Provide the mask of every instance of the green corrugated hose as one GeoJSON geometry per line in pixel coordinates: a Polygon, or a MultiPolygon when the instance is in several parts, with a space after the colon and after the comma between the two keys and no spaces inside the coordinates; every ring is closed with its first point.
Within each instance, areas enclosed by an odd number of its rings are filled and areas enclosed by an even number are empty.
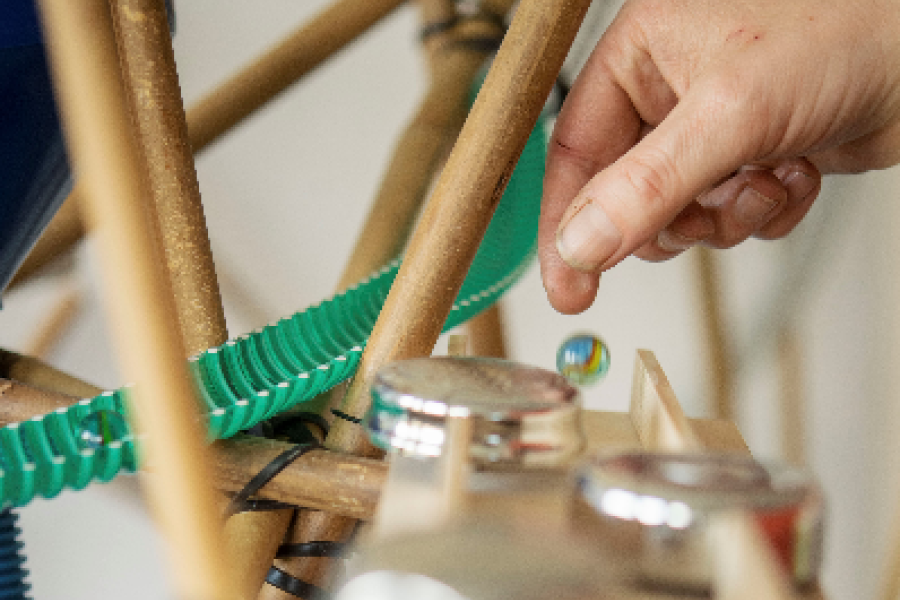
{"type": "MultiPolygon", "coordinates": [[[[352,375],[399,267],[399,258],[349,290],[295,315],[206,351],[188,361],[207,418],[210,439],[227,438],[298,403],[307,401],[352,375]]],[[[0,429],[0,505],[24,506],[37,495],[52,499],[64,488],[81,489],[93,480],[108,481],[122,469],[133,470],[138,466],[134,439],[127,435],[96,448],[83,448],[79,441],[82,418],[101,410],[127,414],[128,392],[126,387],[42,416],[0,429]]],[[[526,269],[534,252],[546,147],[543,117],[530,137],[444,328],[453,328],[491,305],[526,269]]]]}

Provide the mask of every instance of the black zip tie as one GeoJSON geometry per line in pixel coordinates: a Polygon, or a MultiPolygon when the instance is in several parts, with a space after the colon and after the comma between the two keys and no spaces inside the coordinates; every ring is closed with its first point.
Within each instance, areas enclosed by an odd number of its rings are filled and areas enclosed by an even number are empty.
{"type": "Polygon", "coordinates": [[[360,424],[362,421],[362,419],[355,417],[344,412],[338,409],[331,409],[331,412],[336,416],[340,418],[355,424],[360,424]]]}
{"type": "Polygon", "coordinates": [[[505,34],[507,27],[504,16],[494,12],[482,9],[480,12],[472,15],[456,15],[451,18],[426,24],[420,30],[419,38],[421,42],[427,41],[430,37],[447,31],[453,28],[461,22],[466,21],[484,21],[495,25],[505,34]]]}
{"type": "Polygon", "coordinates": [[[301,580],[274,566],[272,566],[268,572],[266,578],[267,583],[291,595],[308,600],[331,600],[332,594],[326,590],[315,585],[301,580]]]}
{"type": "Polygon", "coordinates": [[[325,558],[342,558],[345,551],[345,543],[341,542],[327,541],[310,541],[310,542],[283,544],[278,548],[276,558],[324,557],[325,558]]]}
{"type": "Polygon", "coordinates": [[[307,444],[298,444],[280,454],[254,476],[231,500],[225,511],[225,518],[244,511],[250,497],[255,494],[270,481],[294,461],[311,450],[321,447],[317,442],[307,444]]]}

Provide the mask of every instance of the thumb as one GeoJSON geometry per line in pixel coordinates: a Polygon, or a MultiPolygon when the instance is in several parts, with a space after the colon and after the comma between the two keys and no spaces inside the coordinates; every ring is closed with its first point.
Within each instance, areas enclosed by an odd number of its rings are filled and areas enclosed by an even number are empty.
{"type": "Polygon", "coordinates": [[[557,235],[557,248],[560,255],[570,266],[583,271],[601,271],[611,267],[652,239],[674,219],[678,213],[704,191],[710,188],[741,166],[755,159],[764,141],[765,130],[752,124],[764,122],[760,104],[747,101],[745,93],[729,93],[721,84],[694,87],[654,130],[611,165],[593,177],[576,196],[561,219],[557,235]]]}

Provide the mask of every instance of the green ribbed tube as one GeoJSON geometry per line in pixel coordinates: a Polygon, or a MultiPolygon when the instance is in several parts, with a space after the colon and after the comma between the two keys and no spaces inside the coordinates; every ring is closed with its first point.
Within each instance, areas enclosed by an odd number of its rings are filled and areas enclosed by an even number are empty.
{"type": "MultiPolygon", "coordinates": [[[[299,403],[307,401],[353,375],[401,262],[398,258],[363,281],[333,298],[189,359],[190,370],[207,416],[209,439],[227,438],[299,403]]],[[[128,391],[126,387],[0,430],[0,506],[23,506],[39,495],[51,499],[65,488],[82,489],[93,480],[108,481],[122,470],[134,471],[137,465],[136,443],[130,436],[92,450],[79,446],[80,422],[87,415],[102,409],[127,414],[128,391]]],[[[530,137],[446,323],[445,330],[457,326],[491,305],[525,271],[534,253],[546,149],[545,125],[542,118],[530,137]]]]}

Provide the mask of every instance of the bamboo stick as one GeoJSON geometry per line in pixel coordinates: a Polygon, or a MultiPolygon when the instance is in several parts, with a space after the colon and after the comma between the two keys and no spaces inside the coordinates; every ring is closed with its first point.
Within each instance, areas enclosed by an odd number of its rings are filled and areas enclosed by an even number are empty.
{"type": "MultiPolygon", "coordinates": [[[[465,50],[447,47],[451,42],[469,35],[501,38],[503,32],[492,23],[474,22],[430,37],[426,44],[430,77],[429,89],[422,101],[417,112],[396,143],[391,160],[350,257],[338,281],[337,291],[341,291],[372,273],[401,252],[436,169],[457,135],[465,119],[470,86],[488,54],[484,49],[465,50]]],[[[307,510],[298,514],[288,538],[293,542],[300,543],[318,539],[315,534],[332,538],[342,531],[353,531],[349,524],[335,524],[322,516],[312,517],[307,510]]],[[[446,22],[456,14],[453,0],[419,0],[420,20],[423,24],[446,22]]],[[[325,575],[327,559],[312,559],[313,566],[303,566],[309,559],[278,559],[275,566],[298,577],[301,572],[305,577],[325,575]]],[[[287,599],[285,593],[270,586],[265,586],[259,600],[287,599]]],[[[346,390],[346,386],[340,386],[331,392],[329,406],[337,406],[346,390]]],[[[502,0],[505,12],[512,4],[511,0],[502,0]]],[[[303,579],[321,586],[326,581],[303,579]]]]}
{"type": "MultiPolygon", "coordinates": [[[[362,358],[360,367],[342,407],[348,414],[360,416],[368,407],[370,381],[379,367],[393,360],[430,354],[436,340],[492,215],[589,4],[588,0],[524,0],[520,5],[487,78],[412,237],[405,260],[383,308],[362,358]]],[[[359,428],[345,421],[337,421],[325,443],[330,447],[341,451],[366,452],[367,442],[359,428]]]]}
{"type": "Polygon", "coordinates": [[[157,220],[184,344],[189,356],[227,341],[227,330],[187,128],[164,0],[118,0],[112,4],[125,86],[137,132],[137,139],[146,160],[152,201],[149,205],[157,220]]]}
{"type": "Polygon", "coordinates": [[[713,417],[731,420],[735,419],[733,368],[729,349],[723,310],[723,297],[720,264],[717,257],[710,248],[698,247],[694,250],[696,281],[699,292],[703,342],[706,388],[706,395],[710,403],[713,417]]]}
{"type": "Polygon", "coordinates": [[[781,413],[780,423],[783,455],[786,461],[798,465],[803,465],[807,463],[806,450],[806,405],[804,391],[804,363],[799,335],[795,325],[789,323],[779,327],[776,336],[781,413]]]}
{"type": "MultiPolygon", "coordinates": [[[[341,408],[348,414],[360,416],[368,406],[369,381],[378,367],[393,359],[429,355],[512,170],[548,94],[589,2],[585,0],[525,0],[520,6],[483,89],[472,110],[414,234],[403,265],[371,337],[359,371],[341,408]]],[[[325,445],[340,452],[378,455],[370,447],[359,427],[345,420],[336,420],[325,445]]],[[[308,532],[318,538],[353,529],[352,521],[321,516],[321,526],[308,532]]]]}
{"type": "Polygon", "coordinates": [[[23,262],[8,286],[8,290],[12,290],[17,286],[30,280],[41,273],[47,266],[69,253],[84,236],[85,230],[77,196],[73,191],[57,212],[23,262]]]}
{"type": "Polygon", "coordinates": [[[59,343],[72,326],[81,308],[82,302],[82,293],[72,281],[63,285],[63,292],[62,296],[41,323],[30,341],[25,344],[24,354],[40,359],[46,358],[59,343]]]}
{"type": "Polygon", "coordinates": [[[899,505],[895,503],[894,507],[893,522],[891,525],[890,536],[888,541],[886,562],[879,589],[878,600],[897,600],[900,596],[900,513],[897,509],[899,505]]]}
{"type": "MultiPolygon", "coordinates": [[[[101,393],[102,389],[61,371],[35,358],[0,349],[0,377],[11,379],[48,391],[67,395],[79,398],[88,398],[93,397],[101,393]]],[[[41,413],[43,411],[35,411],[32,415],[41,413]]]]}
{"type": "Polygon", "coordinates": [[[215,514],[215,498],[208,484],[211,466],[197,421],[197,406],[184,360],[185,350],[173,325],[177,319],[161,258],[142,200],[148,197],[140,153],[133,141],[126,100],[121,85],[114,33],[110,21],[109,6],[105,0],[40,0],[40,8],[70,153],[85,193],[86,207],[96,224],[114,332],[126,376],[136,382],[135,403],[139,428],[147,433],[145,451],[157,474],[149,487],[152,504],[167,539],[170,563],[179,594],[184,598],[218,600],[236,597],[233,573],[227,568],[215,514]]]}
{"type": "Polygon", "coordinates": [[[338,0],[269,51],[214,90],[188,111],[188,119],[194,151],[198,152],[310,71],[343,48],[399,6],[405,0],[338,0]]]}
{"type": "Polygon", "coordinates": [[[471,355],[476,356],[484,356],[504,359],[508,357],[506,342],[502,304],[498,302],[476,316],[469,321],[467,327],[471,341],[472,348],[471,355]]]}
{"type": "MultiPolygon", "coordinates": [[[[149,208],[158,226],[182,337],[188,356],[227,341],[227,329],[197,180],[180,91],[165,6],[162,0],[121,0],[113,4],[113,15],[118,37],[123,73],[140,144],[147,162],[152,201],[149,208]]],[[[250,512],[235,515],[224,524],[224,536],[237,580],[242,582],[241,598],[255,598],[264,581],[291,514],[289,509],[266,514],[250,512]]]]}

